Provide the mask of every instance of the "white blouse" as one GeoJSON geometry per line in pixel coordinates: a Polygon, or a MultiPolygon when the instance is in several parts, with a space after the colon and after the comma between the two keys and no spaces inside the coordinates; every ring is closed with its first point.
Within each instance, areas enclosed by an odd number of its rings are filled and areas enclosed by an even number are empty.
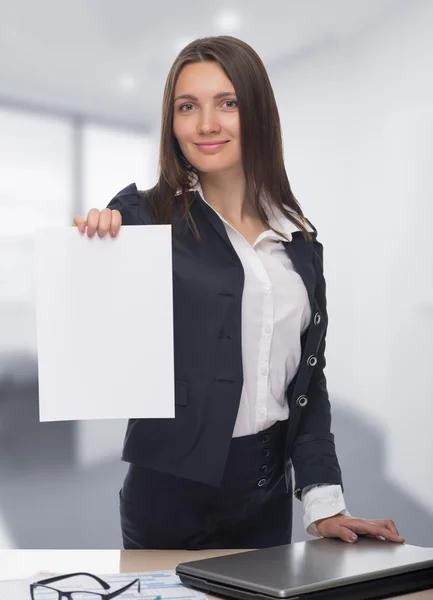
{"type": "MultiPolygon", "coordinates": [[[[203,199],[218,215],[224,223],[228,237],[239,257],[244,269],[245,279],[242,301],[242,357],[244,380],[239,409],[232,437],[251,435],[266,429],[278,421],[288,419],[289,408],[286,390],[298,370],[301,357],[301,336],[308,326],[311,318],[311,309],[306,288],[300,276],[294,268],[282,242],[292,240],[292,233],[300,229],[285,217],[278,208],[264,201],[263,205],[271,225],[286,235],[287,240],[270,229],[260,234],[252,245],[205,200],[201,186],[198,182],[192,189],[197,190],[203,199]]],[[[304,488],[302,495],[304,514],[303,520],[306,531],[312,535],[319,535],[313,521],[342,513],[348,515],[340,485],[321,485],[304,488]]]]}

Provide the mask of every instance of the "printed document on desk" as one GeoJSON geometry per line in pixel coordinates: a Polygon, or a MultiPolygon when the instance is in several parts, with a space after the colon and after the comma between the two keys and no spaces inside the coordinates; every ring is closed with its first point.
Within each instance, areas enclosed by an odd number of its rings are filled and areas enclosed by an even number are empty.
{"type": "Polygon", "coordinates": [[[145,225],[122,227],[116,238],[81,235],[76,227],[43,228],[35,232],[35,279],[37,324],[40,421],[135,418],[174,418],[174,366],[171,225],[145,225]]]}

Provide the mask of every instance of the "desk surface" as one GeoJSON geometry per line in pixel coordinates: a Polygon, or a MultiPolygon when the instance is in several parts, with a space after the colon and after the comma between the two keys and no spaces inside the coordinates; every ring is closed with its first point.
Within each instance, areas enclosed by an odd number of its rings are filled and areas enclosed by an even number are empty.
{"type": "MultiPolygon", "coordinates": [[[[112,574],[121,572],[154,571],[166,569],[173,569],[181,562],[239,552],[242,550],[214,550],[190,552],[186,551],[164,551],[142,550],[133,551],[103,550],[0,550],[0,579],[27,578],[41,571],[62,572],[88,571],[98,574],[112,574]]],[[[403,600],[433,600],[433,590],[397,596],[396,598],[403,600]]],[[[213,600],[214,596],[208,595],[213,600]]]]}

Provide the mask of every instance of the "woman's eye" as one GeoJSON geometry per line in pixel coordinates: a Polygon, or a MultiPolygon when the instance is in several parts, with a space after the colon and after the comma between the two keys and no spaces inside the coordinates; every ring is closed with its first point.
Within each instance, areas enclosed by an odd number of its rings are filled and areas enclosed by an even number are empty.
{"type": "MultiPolygon", "coordinates": [[[[181,111],[186,112],[190,112],[194,105],[190,104],[184,104],[179,107],[180,112],[181,111]]],[[[223,103],[225,105],[229,104],[228,108],[234,108],[238,105],[237,101],[232,100],[228,100],[223,103]]]]}

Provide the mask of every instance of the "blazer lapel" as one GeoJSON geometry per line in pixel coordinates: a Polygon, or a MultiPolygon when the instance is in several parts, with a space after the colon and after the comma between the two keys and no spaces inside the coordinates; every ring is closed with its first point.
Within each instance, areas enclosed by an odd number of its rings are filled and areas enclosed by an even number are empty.
{"type": "MultiPolygon", "coordinates": [[[[315,297],[316,275],[313,256],[313,244],[306,242],[301,231],[293,231],[291,242],[283,242],[287,253],[293,264],[296,270],[302,279],[307,290],[311,308],[313,311],[315,306],[315,297]]],[[[212,208],[204,201],[196,190],[196,199],[205,217],[222,240],[236,262],[241,262],[228,237],[224,224],[212,208]]]]}
{"type": "Polygon", "coordinates": [[[204,216],[223,242],[225,247],[230,254],[232,259],[237,265],[241,265],[241,262],[229,239],[225,226],[223,222],[215,211],[201,198],[200,194],[197,190],[195,193],[195,200],[198,204],[204,216]]]}

